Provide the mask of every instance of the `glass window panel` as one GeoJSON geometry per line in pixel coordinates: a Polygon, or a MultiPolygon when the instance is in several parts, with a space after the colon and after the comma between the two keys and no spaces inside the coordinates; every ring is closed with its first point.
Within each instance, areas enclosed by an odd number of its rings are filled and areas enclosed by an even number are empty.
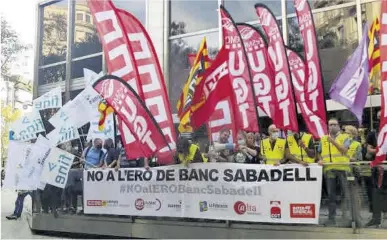
{"type": "Polygon", "coordinates": [[[59,82],[65,80],[66,70],[66,64],[61,64],[59,65],[58,65],[42,69],[39,69],[39,77],[38,84],[41,85],[59,82]]]}
{"type": "Polygon", "coordinates": [[[86,0],[77,0],[75,7],[77,14],[83,15],[81,19],[76,18],[75,24],[74,39],[74,44],[72,54],[74,59],[75,58],[92,54],[97,53],[102,51],[102,46],[99,39],[96,28],[92,21],[89,8],[86,0]]]}
{"type": "Polygon", "coordinates": [[[177,101],[180,96],[182,88],[187,79],[190,70],[190,66],[188,60],[188,54],[192,53],[196,53],[204,36],[206,37],[209,54],[212,59],[215,57],[219,49],[218,38],[218,32],[214,32],[203,35],[199,35],[171,40],[170,45],[169,70],[169,95],[172,106],[172,110],[175,114],[177,112],[176,107],[177,101]]]}
{"type": "Polygon", "coordinates": [[[72,62],[71,73],[71,79],[78,78],[80,78],[84,76],[83,69],[86,68],[98,73],[102,71],[102,56],[97,56],[95,57],[89,58],[72,62]]]}
{"type": "MultiPolygon", "coordinates": [[[[309,0],[310,5],[311,9],[317,9],[327,7],[334,6],[342,4],[350,3],[354,3],[357,1],[355,0],[309,0]]],[[[287,9],[287,14],[295,13],[294,2],[294,0],[288,0],[286,1],[287,9]]]]}
{"type": "Polygon", "coordinates": [[[170,28],[170,36],[193,32],[207,29],[216,28],[218,25],[218,0],[200,0],[196,1],[182,0],[172,0],[170,4],[170,17],[171,21],[170,28]]]}
{"type": "Polygon", "coordinates": [[[258,20],[256,12],[254,6],[257,2],[264,4],[268,7],[269,7],[275,16],[280,16],[281,14],[281,0],[265,0],[261,1],[253,0],[225,0],[225,6],[233,18],[235,22],[245,22],[254,21],[258,20]]]}
{"type": "Polygon", "coordinates": [[[112,1],[117,8],[123,9],[131,13],[132,14],[145,26],[146,12],[146,0],[112,0],[112,1]]]}
{"type": "MultiPolygon", "coordinates": [[[[332,83],[335,79],[344,65],[347,58],[351,55],[358,44],[358,37],[356,11],[356,6],[352,6],[345,8],[339,9],[313,14],[318,41],[321,62],[324,80],[325,91],[328,92],[332,83]]],[[[303,41],[299,31],[297,18],[288,18],[289,46],[298,51],[303,51],[303,41]]]]}
{"type": "Polygon", "coordinates": [[[68,2],[69,1],[65,0],[44,7],[43,12],[44,12],[43,29],[42,43],[40,65],[45,65],[62,61],[66,59],[67,43],[68,2]]]}

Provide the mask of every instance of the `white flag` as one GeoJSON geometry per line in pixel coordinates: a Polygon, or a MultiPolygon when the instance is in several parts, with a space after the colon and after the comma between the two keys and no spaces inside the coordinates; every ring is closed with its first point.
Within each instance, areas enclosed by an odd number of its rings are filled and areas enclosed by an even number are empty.
{"type": "Polygon", "coordinates": [[[93,71],[89,69],[83,68],[84,74],[85,86],[92,86],[96,81],[97,80],[103,76],[103,72],[102,71],[98,74],[93,71]]]}
{"type": "Polygon", "coordinates": [[[52,148],[45,162],[41,176],[40,181],[61,188],[65,188],[68,177],[68,174],[72,164],[75,156],[69,153],[58,148],[52,148]]]}
{"type": "Polygon", "coordinates": [[[72,101],[70,100],[57,111],[49,120],[49,121],[55,128],[59,127],[65,123],[71,125],[72,123],[72,121],[75,117],[76,111],[76,107],[72,101]]]}
{"type": "Polygon", "coordinates": [[[62,107],[62,102],[61,87],[58,87],[33,100],[33,108],[38,109],[36,110],[41,110],[53,108],[58,108],[62,107]]]}
{"type": "Polygon", "coordinates": [[[31,147],[31,151],[26,160],[21,174],[21,178],[19,182],[18,189],[23,190],[36,190],[40,183],[40,177],[43,169],[44,163],[50,152],[51,148],[49,140],[41,135],[39,135],[35,143],[31,147]]]}
{"type": "Polygon", "coordinates": [[[28,141],[32,139],[37,139],[36,134],[41,132],[45,132],[45,128],[39,112],[35,109],[29,113],[19,119],[12,124],[10,128],[14,133],[14,140],[21,141],[28,141]]]}
{"type": "Polygon", "coordinates": [[[60,127],[58,127],[53,130],[48,134],[47,133],[47,137],[50,141],[51,146],[57,146],[62,143],[63,143],[76,139],[80,138],[79,137],[78,129],[75,127],[71,125],[65,123],[60,127]]]}
{"type": "Polygon", "coordinates": [[[87,86],[84,90],[75,97],[72,102],[77,108],[77,117],[73,118],[74,125],[79,128],[93,120],[95,109],[98,109],[98,106],[102,98],[95,90],[92,86],[87,86]]]}
{"type": "Polygon", "coordinates": [[[8,152],[5,171],[4,188],[11,189],[17,189],[18,184],[19,186],[20,177],[22,173],[25,160],[29,153],[30,152],[31,144],[22,142],[19,142],[11,140],[9,143],[8,148],[8,152]]]}

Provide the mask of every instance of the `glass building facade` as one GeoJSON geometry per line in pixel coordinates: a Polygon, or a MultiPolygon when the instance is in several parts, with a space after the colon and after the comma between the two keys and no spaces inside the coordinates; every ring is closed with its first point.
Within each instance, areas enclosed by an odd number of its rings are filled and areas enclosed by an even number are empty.
{"type": "MultiPolygon", "coordinates": [[[[257,27],[257,19],[254,7],[255,2],[264,3],[273,11],[281,28],[285,42],[288,46],[301,53],[303,52],[303,42],[300,34],[292,0],[184,0],[112,0],[115,5],[132,13],[137,16],[147,29],[155,45],[163,69],[173,113],[177,113],[176,104],[189,71],[188,54],[196,52],[203,37],[206,37],[210,57],[215,57],[221,45],[218,5],[223,3],[236,22],[247,22],[257,27]]],[[[86,0],[62,0],[60,1],[46,1],[39,4],[37,8],[38,14],[37,45],[36,52],[34,96],[38,97],[58,85],[62,86],[63,96],[66,101],[73,98],[84,88],[83,77],[83,68],[87,68],[97,72],[104,71],[105,67],[102,49],[86,0]]],[[[311,0],[311,4],[318,39],[325,91],[328,92],[332,83],[358,44],[363,31],[362,26],[367,22],[369,26],[380,13],[381,0],[311,0]]],[[[375,85],[374,91],[368,99],[364,116],[366,124],[372,116],[375,121],[380,101],[378,85],[380,86],[380,75],[371,79],[375,85]]],[[[355,120],[354,116],[348,113],[343,106],[331,100],[326,95],[329,114],[350,122],[355,120]]]]}

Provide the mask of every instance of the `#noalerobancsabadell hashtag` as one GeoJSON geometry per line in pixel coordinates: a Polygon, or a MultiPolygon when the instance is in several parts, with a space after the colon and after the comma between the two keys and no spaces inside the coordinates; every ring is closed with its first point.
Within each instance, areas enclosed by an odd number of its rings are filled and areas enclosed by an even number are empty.
{"type": "Polygon", "coordinates": [[[120,188],[120,194],[129,193],[134,193],[153,194],[157,193],[176,194],[207,194],[224,195],[247,196],[261,196],[261,186],[245,187],[244,186],[236,188],[220,186],[208,185],[201,187],[196,187],[186,186],[182,184],[151,184],[146,186],[138,184],[122,184],[120,188]]]}

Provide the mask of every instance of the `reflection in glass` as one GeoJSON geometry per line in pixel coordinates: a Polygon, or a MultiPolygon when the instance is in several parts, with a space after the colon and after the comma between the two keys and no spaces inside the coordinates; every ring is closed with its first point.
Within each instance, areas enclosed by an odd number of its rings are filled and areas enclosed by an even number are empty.
{"type": "Polygon", "coordinates": [[[102,46],[99,40],[95,25],[93,24],[93,20],[89,9],[87,5],[87,1],[83,0],[77,0],[75,6],[76,16],[75,21],[74,40],[74,44],[73,48],[72,57],[75,58],[92,54],[97,53],[102,51],[102,46]]]}
{"type": "Polygon", "coordinates": [[[171,36],[176,35],[192,32],[208,29],[215,28],[218,26],[218,0],[202,0],[198,1],[180,0],[172,0],[170,4],[170,15],[171,13],[170,34],[171,36]]]}
{"type": "Polygon", "coordinates": [[[38,84],[41,85],[59,82],[65,80],[66,70],[66,64],[61,64],[56,66],[48,67],[43,69],[39,69],[39,75],[38,84]]]}
{"type": "Polygon", "coordinates": [[[69,1],[65,0],[44,7],[44,11],[43,30],[41,54],[40,65],[45,65],[62,61],[66,59],[67,44],[67,40],[68,2],[69,1]]]}
{"type": "Polygon", "coordinates": [[[71,79],[78,78],[80,78],[84,76],[83,69],[86,68],[98,73],[102,71],[102,56],[97,56],[95,57],[89,58],[77,61],[73,61],[72,63],[71,70],[71,79]]]}
{"type": "Polygon", "coordinates": [[[218,32],[216,32],[207,34],[171,40],[170,44],[169,71],[169,95],[172,106],[172,110],[175,114],[177,101],[180,96],[182,87],[187,79],[189,72],[190,68],[188,60],[188,54],[192,53],[196,53],[203,38],[206,37],[208,50],[210,58],[214,58],[219,50],[218,39],[218,32]]]}
{"type": "MultiPolygon", "coordinates": [[[[352,6],[345,8],[322,12],[314,14],[314,19],[317,36],[324,81],[325,92],[328,92],[332,83],[344,65],[346,61],[358,44],[358,38],[356,12],[356,6],[352,6]]],[[[298,23],[297,19],[294,17],[288,19],[289,42],[289,46],[297,51],[302,52],[303,50],[303,41],[299,31],[298,23]]]]}
{"type": "Polygon", "coordinates": [[[146,0],[112,0],[113,4],[118,8],[125,10],[133,15],[145,26],[146,12],[146,0]]]}
{"type": "Polygon", "coordinates": [[[281,14],[281,0],[265,0],[261,1],[253,0],[225,0],[225,6],[233,18],[235,22],[245,22],[254,21],[258,20],[256,12],[254,6],[257,2],[264,4],[272,11],[275,16],[280,16],[281,14]]]}
{"type": "MultiPolygon", "coordinates": [[[[351,3],[355,3],[356,0],[309,0],[310,5],[311,9],[317,9],[322,8],[339,5],[342,4],[351,3]]],[[[295,13],[294,2],[294,0],[286,0],[287,15],[288,14],[295,13]]]]}
{"type": "MultiPolygon", "coordinates": [[[[362,20],[363,26],[367,21],[369,29],[371,27],[373,22],[376,18],[376,17],[380,18],[381,5],[381,1],[376,1],[378,2],[373,2],[365,4],[362,4],[361,8],[362,12],[362,20]]],[[[379,71],[374,74],[374,75],[370,80],[370,89],[369,93],[372,94],[380,94],[381,90],[381,80],[380,71],[379,71]]]]}

